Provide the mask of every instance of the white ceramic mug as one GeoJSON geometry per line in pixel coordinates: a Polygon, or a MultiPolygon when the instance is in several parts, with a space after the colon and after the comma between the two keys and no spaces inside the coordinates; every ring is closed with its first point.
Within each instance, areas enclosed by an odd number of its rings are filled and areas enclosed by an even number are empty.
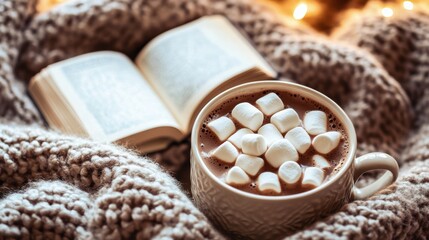
{"type": "Polygon", "coordinates": [[[228,90],[215,97],[201,110],[193,126],[191,138],[191,173],[192,195],[197,206],[221,229],[236,238],[240,237],[258,239],[274,239],[286,236],[320,218],[337,210],[345,204],[355,199],[364,199],[391,184],[396,180],[398,173],[398,165],[395,159],[384,153],[370,153],[356,158],[356,149],[357,145],[356,134],[352,122],[341,108],[334,102],[322,93],[298,84],[280,81],[261,81],[243,84],[228,90]],[[282,91],[299,94],[304,97],[309,98],[327,108],[342,122],[349,139],[349,151],[343,166],[334,176],[320,186],[309,191],[293,195],[283,196],[266,196],[253,194],[231,187],[216,177],[205,164],[199,152],[199,132],[205,118],[215,109],[228,100],[240,95],[265,91],[263,90],[282,91]],[[363,188],[359,188],[353,185],[363,173],[376,169],[382,169],[387,170],[378,180],[363,188]]]}

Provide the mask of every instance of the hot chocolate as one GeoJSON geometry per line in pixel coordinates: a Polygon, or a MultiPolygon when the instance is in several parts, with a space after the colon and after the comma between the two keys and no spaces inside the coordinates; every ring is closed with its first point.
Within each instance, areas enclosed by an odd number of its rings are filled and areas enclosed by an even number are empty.
{"type": "Polygon", "coordinates": [[[237,188],[250,193],[266,195],[289,195],[307,191],[321,185],[338,172],[343,164],[348,153],[348,137],[342,124],[332,112],[312,100],[293,93],[276,91],[264,91],[259,93],[255,93],[239,96],[224,102],[208,115],[204,121],[200,130],[198,140],[200,153],[205,163],[213,174],[226,183],[237,188]]]}

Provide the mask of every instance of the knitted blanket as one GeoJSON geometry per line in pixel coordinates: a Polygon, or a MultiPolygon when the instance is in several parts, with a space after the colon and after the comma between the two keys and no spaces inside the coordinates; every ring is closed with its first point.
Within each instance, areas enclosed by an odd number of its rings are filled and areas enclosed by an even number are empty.
{"type": "MultiPolygon", "coordinates": [[[[271,63],[282,79],[291,79],[325,93],[343,107],[354,123],[358,138],[358,154],[374,151],[383,151],[395,156],[401,167],[401,173],[397,183],[366,200],[352,202],[344,206],[340,211],[307,226],[290,237],[295,239],[318,238],[425,239],[429,236],[429,107],[429,15],[422,12],[401,12],[390,18],[383,18],[367,10],[358,18],[351,18],[330,37],[322,36],[306,28],[285,23],[274,14],[252,2],[232,0],[73,0],[43,14],[36,15],[33,0],[1,0],[0,8],[0,238],[35,238],[40,239],[69,238],[90,239],[149,238],[220,239],[225,238],[193,204],[174,178],[163,169],[173,173],[188,169],[189,141],[177,144],[162,152],[143,157],[123,148],[71,136],[65,136],[47,129],[42,117],[27,94],[26,89],[30,77],[49,64],[87,52],[107,49],[124,52],[132,58],[144,44],[159,33],[207,14],[224,14],[252,41],[258,51],[271,63]]],[[[372,181],[371,173],[362,182],[372,181]]]]}

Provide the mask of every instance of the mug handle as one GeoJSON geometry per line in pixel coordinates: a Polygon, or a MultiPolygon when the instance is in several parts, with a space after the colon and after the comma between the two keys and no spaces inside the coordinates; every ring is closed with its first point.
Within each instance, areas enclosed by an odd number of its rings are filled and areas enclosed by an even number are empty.
{"type": "Polygon", "coordinates": [[[368,171],[373,170],[387,170],[381,177],[372,183],[364,187],[360,188],[354,186],[352,190],[352,200],[359,200],[364,199],[371,196],[380,190],[395,182],[398,176],[399,168],[397,161],[391,156],[387,154],[379,152],[375,152],[373,153],[369,153],[355,159],[355,164],[354,181],[356,182],[362,174],[368,171]]]}

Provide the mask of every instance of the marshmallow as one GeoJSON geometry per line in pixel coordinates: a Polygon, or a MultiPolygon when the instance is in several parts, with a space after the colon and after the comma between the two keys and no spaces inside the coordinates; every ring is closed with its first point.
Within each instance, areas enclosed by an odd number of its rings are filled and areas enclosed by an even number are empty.
{"type": "Polygon", "coordinates": [[[298,157],[299,159],[298,153],[294,147],[289,141],[285,139],[281,139],[273,143],[268,149],[265,154],[265,157],[268,163],[272,166],[276,168],[280,167],[284,162],[289,161],[298,161],[298,157]]]}
{"type": "Polygon", "coordinates": [[[261,127],[258,131],[258,134],[262,135],[265,139],[267,143],[268,147],[269,146],[274,142],[278,140],[283,138],[282,134],[279,131],[274,125],[270,123],[271,124],[266,124],[261,127]]]}
{"type": "Polygon", "coordinates": [[[312,111],[310,111],[305,114],[304,119],[304,126],[307,132],[312,135],[317,135],[323,133],[327,131],[327,118],[326,114],[322,111],[316,110],[312,111]]]}
{"type": "Polygon", "coordinates": [[[268,116],[273,114],[283,109],[284,105],[282,101],[277,94],[273,93],[270,93],[258,99],[256,102],[257,107],[266,115],[268,116]]]}
{"type": "Polygon", "coordinates": [[[280,132],[284,133],[289,130],[299,125],[300,124],[300,120],[298,115],[296,111],[292,108],[288,108],[278,112],[271,116],[270,122],[274,124],[280,131],[280,132]]]}
{"type": "Polygon", "coordinates": [[[249,103],[245,102],[244,102],[235,106],[231,113],[233,118],[238,121],[241,125],[250,129],[253,131],[255,131],[262,125],[264,117],[262,112],[259,110],[254,106],[249,103]]]}
{"type": "Polygon", "coordinates": [[[228,138],[228,142],[229,141],[233,144],[239,149],[243,148],[242,147],[241,143],[242,139],[243,136],[247,134],[251,134],[253,133],[250,129],[246,128],[242,128],[240,129],[228,138]]]}
{"type": "Polygon", "coordinates": [[[271,172],[264,172],[260,174],[257,181],[258,190],[262,192],[272,192],[279,193],[281,192],[281,188],[279,180],[277,175],[271,172]]]}
{"type": "Polygon", "coordinates": [[[332,131],[324,133],[318,135],[314,138],[312,142],[313,146],[317,152],[324,154],[326,154],[330,152],[337,147],[340,141],[341,137],[341,133],[340,133],[336,131],[332,131]]]}
{"type": "Polygon", "coordinates": [[[319,155],[318,156],[317,154],[312,157],[312,164],[316,167],[320,168],[321,169],[326,169],[330,167],[330,164],[327,159],[326,160],[323,156],[319,155]]]}
{"type": "Polygon", "coordinates": [[[236,131],[235,125],[231,119],[227,117],[223,116],[210,122],[208,124],[209,129],[218,137],[220,141],[224,141],[225,140],[232,134],[236,131]]]}
{"type": "Polygon", "coordinates": [[[239,154],[238,150],[234,147],[234,145],[227,141],[223,143],[212,152],[212,156],[224,162],[229,163],[233,163],[236,159],[239,154]]]}
{"type": "Polygon", "coordinates": [[[302,186],[306,188],[313,188],[317,187],[321,185],[324,179],[324,172],[320,168],[314,167],[307,167],[304,172],[302,183],[302,186]]]}
{"type": "Polygon", "coordinates": [[[308,150],[311,145],[311,139],[307,132],[301,127],[296,127],[287,132],[285,136],[285,140],[286,139],[297,149],[299,153],[303,154],[308,150]]]}
{"type": "Polygon", "coordinates": [[[248,183],[250,183],[251,180],[244,170],[237,166],[233,166],[228,172],[226,176],[226,183],[232,185],[244,185],[248,183]]]}
{"type": "Polygon", "coordinates": [[[266,150],[267,148],[267,144],[264,137],[258,134],[247,134],[242,137],[242,149],[243,153],[254,156],[259,156],[263,154],[266,150]]]}
{"type": "Polygon", "coordinates": [[[287,185],[292,186],[297,184],[300,179],[302,174],[302,170],[300,165],[298,163],[291,161],[287,161],[281,165],[278,171],[279,178],[287,185]]]}
{"type": "Polygon", "coordinates": [[[238,166],[245,171],[248,175],[253,176],[255,176],[260,170],[263,166],[264,164],[264,160],[261,158],[244,154],[240,154],[238,157],[236,162],[235,165],[238,166]]]}

